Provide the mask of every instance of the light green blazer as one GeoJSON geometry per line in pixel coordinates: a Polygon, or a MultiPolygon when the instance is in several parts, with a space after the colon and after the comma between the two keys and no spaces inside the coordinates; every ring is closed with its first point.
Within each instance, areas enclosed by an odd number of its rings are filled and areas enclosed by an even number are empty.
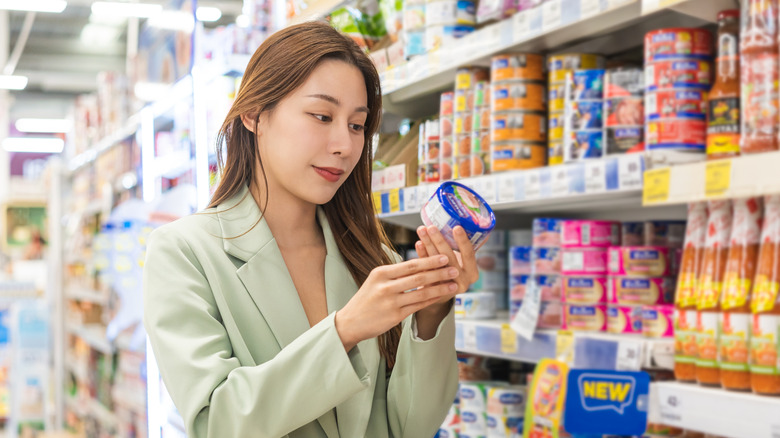
{"type": "Polygon", "coordinates": [[[324,213],[318,208],[318,218],[326,241],[325,282],[329,316],[311,328],[277,245],[264,219],[254,226],[261,212],[246,188],[233,199],[203,213],[189,216],[155,230],[149,240],[143,280],[144,322],[163,381],[183,418],[189,437],[347,438],[370,437],[431,438],[437,431],[455,397],[458,376],[454,346],[454,321],[452,311],[441,323],[434,338],[423,342],[413,334],[412,317],[405,319],[394,370],[388,376],[375,339],[364,340],[347,355],[335,328],[334,316],[358,290],[341,255],[324,213]]]}

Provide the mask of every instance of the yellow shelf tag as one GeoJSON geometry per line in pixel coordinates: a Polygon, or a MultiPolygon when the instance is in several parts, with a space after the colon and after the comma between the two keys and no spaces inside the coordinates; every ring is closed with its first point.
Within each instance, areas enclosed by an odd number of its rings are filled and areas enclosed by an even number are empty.
{"type": "Polygon", "coordinates": [[[574,336],[572,331],[568,330],[558,330],[556,338],[556,358],[564,363],[571,364],[573,363],[574,347],[574,336]]]}
{"type": "Polygon", "coordinates": [[[373,192],[373,201],[375,212],[376,214],[380,214],[382,213],[382,209],[381,194],[380,192],[373,192]]]}
{"type": "Polygon", "coordinates": [[[513,354],[517,353],[517,335],[515,331],[511,328],[510,324],[502,324],[501,329],[501,349],[502,353],[507,354],[513,354]]]}
{"type": "Polygon", "coordinates": [[[400,212],[400,189],[394,189],[389,192],[389,198],[390,212],[395,213],[400,212]]]}
{"type": "Polygon", "coordinates": [[[706,198],[724,196],[730,187],[731,177],[731,165],[732,161],[728,158],[723,160],[712,161],[706,163],[705,174],[705,194],[706,198]]]}
{"type": "Polygon", "coordinates": [[[643,204],[648,205],[648,204],[661,203],[667,201],[669,197],[670,177],[670,168],[666,167],[666,168],[655,169],[646,171],[644,175],[643,198],[643,204]]]}

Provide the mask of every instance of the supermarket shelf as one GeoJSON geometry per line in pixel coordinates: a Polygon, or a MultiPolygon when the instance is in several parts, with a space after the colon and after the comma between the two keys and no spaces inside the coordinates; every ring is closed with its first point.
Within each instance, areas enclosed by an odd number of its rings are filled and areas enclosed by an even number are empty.
{"type": "Polygon", "coordinates": [[[187,171],[194,168],[195,160],[191,158],[191,152],[188,150],[180,150],[161,157],[156,157],[151,165],[151,174],[158,178],[163,177],[172,178],[178,176],[187,171]]]}
{"type": "Polygon", "coordinates": [[[137,413],[146,414],[147,410],[146,399],[146,392],[134,393],[126,389],[119,389],[116,385],[111,392],[115,403],[137,413]]]}
{"type": "Polygon", "coordinates": [[[87,408],[89,415],[96,419],[101,424],[108,429],[115,428],[117,424],[117,419],[115,415],[101,403],[94,399],[90,399],[87,404],[87,408]]]}
{"type": "Polygon", "coordinates": [[[87,325],[67,324],[67,331],[83,340],[94,349],[105,354],[113,354],[114,349],[110,342],[107,339],[105,333],[105,328],[99,325],[87,325]]]}
{"type": "MultiPolygon", "coordinates": [[[[635,335],[617,335],[605,333],[594,333],[574,332],[573,337],[574,359],[573,367],[578,368],[605,369],[643,369],[658,368],[669,369],[673,368],[673,339],[653,339],[635,335]]],[[[558,333],[554,330],[537,330],[531,342],[519,336],[509,326],[507,313],[502,313],[497,320],[456,320],[456,349],[460,352],[516,361],[535,363],[544,358],[553,358],[557,356],[556,348],[558,333]]]]}
{"type": "Polygon", "coordinates": [[[137,115],[133,115],[128,120],[126,124],[116,131],[101,140],[88,150],[78,155],[69,161],[67,166],[68,170],[71,174],[79,170],[88,164],[94,161],[99,156],[118,144],[123,140],[135,134],[140,125],[140,119],[137,115]]]}
{"type": "Polygon", "coordinates": [[[65,396],[65,405],[68,410],[72,412],[77,416],[81,418],[85,417],[87,414],[87,407],[83,404],[78,402],[75,397],[69,396],[65,396]]]}
{"type": "Polygon", "coordinates": [[[644,205],[666,205],[681,204],[712,199],[723,199],[780,194],[780,181],[777,177],[777,170],[780,166],[780,151],[760,154],[748,155],[726,160],[709,161],[673,166],[666,169],[656,169],[646,173],[645,198],[644,205]]]}
{"type": "Polygon", "coordinates": [[[103,293],[97,291],[79,288],[73,288],[65,291],[66,298],[79,301],[88,302],[101,305],[106,305],[108,301],[108,297],[103,293]]]}
{"type": "MultiPolygon", "coordinates": [[[[649,31],[665,27],[700,26],[709,22],[698,17],[680,13],[674,9],[661,7],[643,14],[642,2],[638,0],[552,0],[539,7],[517,13],[513,17],[485,27],[442,47],[437,51],[416,57],[405,64],[391,68],[382,73],[383,105],[388,112],[413,117],[425,116],[437,112],[439,100],[430,97],[453,86],[457,67],[471,65],[489,65],[492,56],[510,51],[543,52],[589,52],[607,55],[621,53],[631,49],[642,47],[644,34],[649,31]]],[[[712,0],[688,0],[692,7],[709,10],[712,6],[712,0]]]]}
{"type": "Polygon", "coordinates": [[[323,19],[335,10],[354,2],[354,0],[320,0],[313,2],[303,11],[289,21],[288,25],[293,25],[309,21],[314,21],[323,19]]]}
{"type": "Polygon", "coordinates": [[[651,384],[649,421],[701,432],[722,436],[745,438],[775,438],[780,436],[780,398],[761,396],[749,393],[733,392],[718,388],[707,388],[696,385],[677,382],[659,382],[651,384]]]}
{"type": "Polygon", "coordinates": [[[67,370],[73,374],[76,379],[81,382],[86,382],[89,380],[88,373],[86,366],[82,366],[74,357],[70,355],[66,355],[65,362],[67,370]]]}
{"type": "MultiPolygon", "coordinates": [[[[644,166],[644,158],[640,153],[583,163],[579,163],[521,171],[514,171],[458,180],[481,194],[494,210],[497,218],[497,228],[513,228],[529,225],[533,216],[543,214],[581,218],[605,218],[605,213],[610,219],[627,221],[634,220],[645,220],[649,217],[661,220],[684,219],[686,215],[684,206],[676,206],[646,209],[642,210],[642,170],[644,166]]],[[[379,217],[384,222],[408,228],[415,228],[422,224],[419,212],[421,207],[435,190],[438,184],[427,184],[382,192],[374,195],[383,210],[379,217]]]]}

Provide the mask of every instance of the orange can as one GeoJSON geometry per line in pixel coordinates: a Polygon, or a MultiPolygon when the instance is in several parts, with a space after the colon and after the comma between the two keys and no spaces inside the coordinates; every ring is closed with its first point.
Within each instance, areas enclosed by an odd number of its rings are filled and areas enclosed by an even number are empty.
{"type": "Polygon", "coordinates": [[[495,172],[543,167],[546,162],[547,149],[545,143],[534,142],[512,141],[507,141],[493,144],[492,149],[492,158],[491,169],[495,172]]]}
{"type": "Polygon", "coordinates": [[[508,112],[494,113],[491,132],[491,140],[493,143],[501,141],[508,141],[512,140],[517,141],[544,142],[547,140],[547,124],[546,117],[543,113],[537,112],[509,111],[508,112]]]}
{"type": "Polygon", "coordinates": [[[509,54],[497,55],[492,58],[491,69],[492,81],[495,82],[509,80],[544,80],[545,68],[544,56],[537,54],[525,54],[521,53],[513,54],[509,54]]]}
{"type": "Polygon", "coordinates": [[[546,88],[544,84],[540,82],[516,81],[493,84],[492,97],[493,95],[492,106],[493,111],[521,110],[530,111],[543,111],[547,110],[547,97],[546,88]]]}
{"type": "Polygon", "coordinates": [[[457,135],[455,143],[456,148],[455,153],[455,157],[463,157],[471,155],[472,145],[472,136],[470,132],[465,134],[457,135]]]}
{"type": "Polygon", "coordinates": [[[469,155],[457,157],[455,160],[454,178],[466,178],[472,176],[471,168],[472,164],[472,156],[470,153],[469,155]]]}

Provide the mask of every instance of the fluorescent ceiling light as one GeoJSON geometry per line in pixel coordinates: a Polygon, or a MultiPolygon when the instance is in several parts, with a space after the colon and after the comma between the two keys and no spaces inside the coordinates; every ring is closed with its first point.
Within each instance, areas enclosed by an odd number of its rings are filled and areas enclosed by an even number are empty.
{"type": "Polygon", "coordinates": [[[93,23],[89,23],[84,26],[80,35],[81,42],[92,44],[103,45],[108,44],[114,41],[119,37],[121,30],[117,27],[93,23]]]}
{"type": "Polygon", "coordinates": [[[26,87],[28,82],[28,78],[24,76],[0,75],[0,89],[17,90],[22,90],[26,87]]]}
{"type": "Polygon", "coordinates": [[[195,23],[195,18],[191,12],[190,13],[179,11],[164,11],[159,14],[150,18],[147,22],[147,26],[156,28],[189,33],[194,31],[195,23]]]}
{"type": "Polygon", "coordinates": [[[63,139],[50,137],[48,138],[20,137],[9,137],[2,141],[2,145],[5,150],[9,152],[43,153],[61,153],[64,147],[64,143],[63,139]]]}
{"type": "Polygon", "coordinates": [[[97,24],[117,26],[123,26],[127,23],[128,17],[119,15],[97,15],[93,13],[89,17],[89,22],[97,24]]]}
{"type": "Polygon", "coordinates": [[[196,17],[198,21],[205,22],[214,22],[219,20],[222,16],[221,10],[215,7],[207,7],[203,6],[196,9],[196,17]]]}
{"type": "Polygon", "coordinates": [[[50,119],[28,118],[20,118],[15,123],[15,127],[17,131],[27,133],[66,133],[70,131],[71,127],[71,122],[66,119],[50,119]]]}
{"type": "Polygon", "coordinates": [[[128,17],[149,18],[157,15],[163,10],[162,5],[157,4],[137,3],[127,3],[115,2],[99,1],[92,4],[91,10],[93,14],[100,16],[119,16],[128,17]]]}
{"type": "Polygon", "coordinates": [[[245,28],[249,27],[250,23],[250,18],[246,15],[242,14],[238,16],[237,16],[235,21],[237,26],[241,28],[245,28]]]}
{"type": "Polygon", "coordinates": [[[0,9],[7,10],[11,10],[37,12],[60,13],[67,7],[67,1],[63,0],[0,0],[0,9]]]}

